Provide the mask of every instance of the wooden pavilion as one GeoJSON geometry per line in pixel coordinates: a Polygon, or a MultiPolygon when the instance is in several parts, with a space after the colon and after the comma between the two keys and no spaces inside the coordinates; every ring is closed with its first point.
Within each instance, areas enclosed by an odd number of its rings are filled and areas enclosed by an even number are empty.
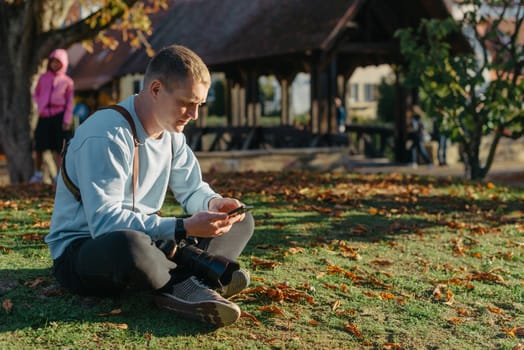
{"type": "MultiPolygon", "coordinates": [[[[282,88],[281,126],[291,126],[289,95],[290,84],[298,72],[310,73],[311,85],[311,117],[309,131],[318,135],[336,133],[335,112],[333,102],[334,96],[345,96],[346,82],[357,67],[380,64],[402,64],[398,42],[393,35],[398,28],[416,27],[422,18],[444,18],[450,15],[445,0],[215,0],[176,0],[167,11],[155,15],[153,19],[153,33],[149,40],[155,50],[174,43],[188,46],[200,55],[212,71],[226,73],[226,112],[229,126],[258,127],[261,114],[258,86],[258,77],[273,74],[279,81],[282,88]]],[[[137,50],[123,43],[114,51],[102,48],[81,58],[71,72],[78,90],[95,89],[116,78],[135,73],[143,73],[149,59],[144,50],[137,50]]],[[[416,97],[397,84],[396,124],[394,129],[395,155],[398,161],[403,161],[406,135],[405,111],[416,97]]]]}

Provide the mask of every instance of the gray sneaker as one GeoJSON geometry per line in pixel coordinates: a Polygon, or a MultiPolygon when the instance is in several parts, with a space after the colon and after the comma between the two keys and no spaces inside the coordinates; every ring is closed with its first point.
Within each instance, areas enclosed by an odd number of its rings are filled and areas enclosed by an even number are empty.
{"type": "Polygon", "coordinates": [[[231,282],[227,285],[219,289],[218,291],[223,297],[228,298],[233,296],[239,293],[243,290],[249,285],[250,281],[250,275],[248,271],[243,269],[233,271],[231,282]]]}
{"type": "Polygon", "coordinates": [[[157,306],[173,311],[187,318],[194,319],[213,324],[218,327],[226,326],[235,322],[240,316],[241,312],[239,307],[234,303],[221,296],[215,291],[210,289],[196,278],[192,276],[182,282],[175,284],[170,292],[159,293],[154,296],[154,300],[157,306]]]}

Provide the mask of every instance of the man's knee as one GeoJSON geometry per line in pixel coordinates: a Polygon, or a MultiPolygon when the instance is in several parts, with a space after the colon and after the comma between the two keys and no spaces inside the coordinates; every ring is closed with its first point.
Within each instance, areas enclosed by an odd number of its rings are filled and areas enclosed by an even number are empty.
{"type": "Polygon", "coordinates": [[[116,234],[115,240],[112,244],[118,244],[121,251],[126,251],[122,255],[122,262],[119,262],[124,270],[137,272],[140,279],[147,281],[146,285],[158,288],[165,284],[170,277],[169,274],[170,269],[174,269],[177,265],[167,259],[162,251],[157,248],[150,236],[140,231],[129,230],[115,231],[111,234],[116,234]]]}
{"type": "Polygon", "coordinates": [[[252,214],[248,212],[245,216],[244,220],[235,224],[235,230],[242,232],[246,237],[248,241],[254,233],[255,223],[254,218],[252,214]]]}
{"type": "Polygon", "coordinates": [[[138,250],[146,249],[150,247],[153,243],[151,237],[143,232],[132,230],[122,230],[109,233],[113,236],[112,239],[112,245],[116,247],[122,248],[131,252],[138,250]]]}

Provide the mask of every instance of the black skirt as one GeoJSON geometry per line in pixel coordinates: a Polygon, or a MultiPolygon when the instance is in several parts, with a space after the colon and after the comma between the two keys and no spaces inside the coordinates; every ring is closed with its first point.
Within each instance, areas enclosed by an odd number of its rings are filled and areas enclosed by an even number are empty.
{"type": "Polygon", "coordinates": [[[39,117],[35,133],[35,151],[44,151],[49,150],[58,152],[62,150],[63,145],[71,136],[71,131],[64,131],[62,128],[64,112],[50,117],[39,117]]]}

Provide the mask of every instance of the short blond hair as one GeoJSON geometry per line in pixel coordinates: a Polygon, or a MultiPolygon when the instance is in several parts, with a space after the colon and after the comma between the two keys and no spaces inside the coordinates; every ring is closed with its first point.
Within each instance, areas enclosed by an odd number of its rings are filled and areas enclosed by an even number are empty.
{"type": "Polygon", "coordinates": [[[170,92],[174,89],[179,81],[183,81],[192,78],[196,83],[201,83],[209,87],[211,83],[210,73],[207,67],[201,58],[194,52],[188,48],[180,45],[172,45],[162,49],[152,58],[147,67],[144,79],[144,85],[148,85],[152,80],[159,80],[170,92]]]}

